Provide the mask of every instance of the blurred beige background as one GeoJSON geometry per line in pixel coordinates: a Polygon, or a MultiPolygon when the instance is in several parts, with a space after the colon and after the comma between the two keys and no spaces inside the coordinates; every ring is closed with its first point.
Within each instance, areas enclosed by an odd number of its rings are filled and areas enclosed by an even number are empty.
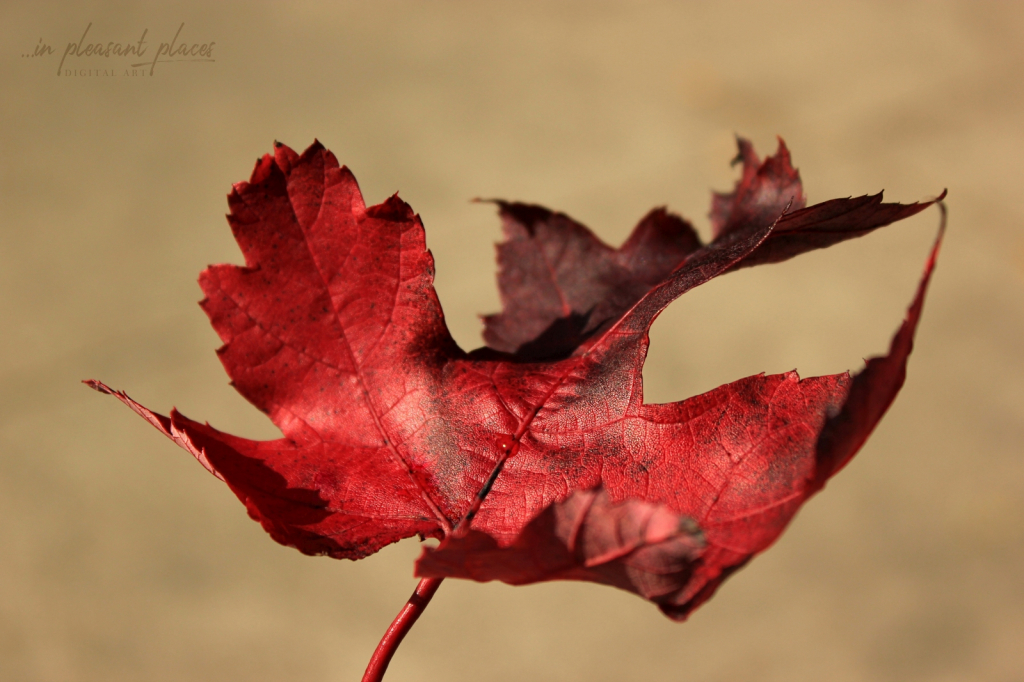
{"type": "MultiPolygon", "coordinates": [[[[857,459],[802,511],[780,542],[737,575],[686,624],[673,624],[639,598],[600,586],[560,583],[521,588],[448,581],[396,656],[388,680],[993,681],[1024,681],[1024,230],[1024,2],[632,2],[474,3],[46,2],[6,2],[0,10],[0,150],[0,681],[358,680],[374,645],[410,592],[414,540],[357,563],[308,558],[272,542],[225,487],[129,411],[77,382],[98,377],[161,412],[175,405],[190,416],[249,437],[276,437],[272,424],[231,390],[213,350],[220,344],[199,307],[196,275],[209,263],[241,260],[225,221],[225,194],[278,139],[300,150],[318,137],[354,170],[370,203],[398,190],[424,218],[447,322],[464,348],[479,345],[479,313],[497,309],[492,243],[500,237],[494,210],[466,200],[485,195],[537,202],[567,212],[616,245],[650,207],[664,204],[690,218],[707,236],[709,190],[731,188],[734,132],[751,137],[763,155],[784,135],[812,202],[885,189],[889,200],[910,202],[949,188],[950,227],[901,397],[857,459]],[[185,22],[180,41],[214,44],[214,63],[160,63],[151,77],[125,77],[123,58],[68,58],[65,69],[114,68],[117,76],[55,76],[60,57],[91,21],[90,41],[134,41],[147,28],[150,54],[185,22]],[[57,54],[26,58],[42,38],[57,54]]],[[[680,399],[754,372],[799,369],[805,376],[859,368],[862,357],[884,351],[911,297],[939,217],[933,210],[860,241],[717,280],[680,300],[656,323],[644,381],[649,402],[680,399]]]]}

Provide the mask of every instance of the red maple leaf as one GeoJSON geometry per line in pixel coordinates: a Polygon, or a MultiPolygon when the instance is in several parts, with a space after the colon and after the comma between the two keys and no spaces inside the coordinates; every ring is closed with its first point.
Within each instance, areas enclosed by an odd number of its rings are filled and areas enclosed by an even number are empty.
{"type": "Polygon", "coordinates": [[[734,191],[713,197],[714,240],[704,245],[688,222],[659,208],[645,217],[620,249],[610,248],[572,219],[536,206],[498,202],[507,240],[498,247],[503,311],[486,319],[486,347],[467,354],[451,340],[433,285],[433,262],[419,217],[397,196],[367,208],[353,175],[317,142],[300,155],[283,145],[259,161],[249,181],[237,184],[229,197],[229,222],[245,258],[245,266],[214,265],[200,275],[204,308],[225,345],[217,352],[238,391],[273,420],[285,437],[268,442],[232,436],[173,412],[166,418],[95,381],[93,387],[116,396],[224,480],[274,539],[308,554],[357,559],[414,534],[443,539],[417,561],[417,575],[524,583],[566,578],[610,584],[638,593],[680,621],[713,593],[726,577],[775,540],[805,500],[850,460],[899,391],[939,241],[905,320],[886,356],[870,359],[862,372],[802,379],[795,373],[751,376],[677,403],[644,404],[641,375],[651,323],[677,296],[730,270],[780,260],[858,236],[920,211],[932,203],[883,204],[881,194],[805,206],[801,184],[784,145],[762,164],[747,141],[739,140],[743,174],[734,191]]]}

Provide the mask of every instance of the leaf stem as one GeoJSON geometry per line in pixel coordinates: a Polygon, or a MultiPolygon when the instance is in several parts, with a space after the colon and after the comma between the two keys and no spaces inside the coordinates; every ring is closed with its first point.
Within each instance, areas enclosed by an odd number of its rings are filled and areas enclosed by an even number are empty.
{"type": "Polygon", "coordinates": [[[422,578],[412,595],[387,630],[376,648],[365,671],[362,682],[381,682],[389,664],[400,643],[427,606],[444,578],[422,578]]]}
{"type": "MultiPolygon", "coordinates": [[[[426,607],[444,578],[422,578],[414,592],[385,633],[374,652],[363,676],[362,682],[381,682],[389,664],[399,645],[426,607]]],[[[498,461],[475,498],[470,508],[453,530],[446,529],[445,537],[462,537],[468,532],[473,519],[490,491],[508,459],[516,455],[519,449],[518,435],[505,436],[499,446],[502,452],[498,461]]]]}

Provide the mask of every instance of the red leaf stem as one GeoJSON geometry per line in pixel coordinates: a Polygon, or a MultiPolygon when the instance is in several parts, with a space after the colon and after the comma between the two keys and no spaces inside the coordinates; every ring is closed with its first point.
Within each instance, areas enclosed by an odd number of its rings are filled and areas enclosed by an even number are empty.
{"type": "Polygon", "coordinates": [[[427,606],[444,578],[425,578],[420,580],[414,592],[387,630],[375,650],[365,671],[362,682],[380,682],[383,677],[394,654],[401,642],[427,606]]]}

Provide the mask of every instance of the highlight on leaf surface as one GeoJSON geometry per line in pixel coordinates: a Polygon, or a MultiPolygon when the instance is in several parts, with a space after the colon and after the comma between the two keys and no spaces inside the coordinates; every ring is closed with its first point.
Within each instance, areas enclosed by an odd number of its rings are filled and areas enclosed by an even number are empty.
{"type": "Polygon", "coordinates": [[[236,389],[281,428],[280,440],[255,441],[227,434],[173,411],[165,418],[95,380],[89,385],[117,397],[222,479],[275,540],[306,553],[358,560],[397,540],[418,535],[442,540],[417,560],[417,575],[525,583],[561,579],[589,580],[635,592],[680,621],[713,594],[721,582],[776,539],[802,504],[855,454],[899,391],[938,247],[937,239],[917,292],[887,355],[871,359],[860,373],[801,378],[795,373],[750,376],[673,404],[644,404],[641,375],[651,323],[666,306],[690,289],[738,268],[779,261],[871,232],[932,205],[883,203],[881,194],[808,205],[785,144],[763,162],[741,138],[742,175],[733,191],[712,197],[713,240],[704,244],[688,222],[660,208],[646,215],[621,247],[612,249],[571,218],[536,205],[496,201],[506,240],[497,248],[502,311],[484,319],[486,347],[466,353],[451,338],[432,282],[434,267],[420,219],[398,195],[367,207],[352,173],[316,141],[301,155],[279,144],[229,196],[229,222],[246,264],[212,266],[201,274],[202,306],[225,345],[217,352],[236,389]]]}

